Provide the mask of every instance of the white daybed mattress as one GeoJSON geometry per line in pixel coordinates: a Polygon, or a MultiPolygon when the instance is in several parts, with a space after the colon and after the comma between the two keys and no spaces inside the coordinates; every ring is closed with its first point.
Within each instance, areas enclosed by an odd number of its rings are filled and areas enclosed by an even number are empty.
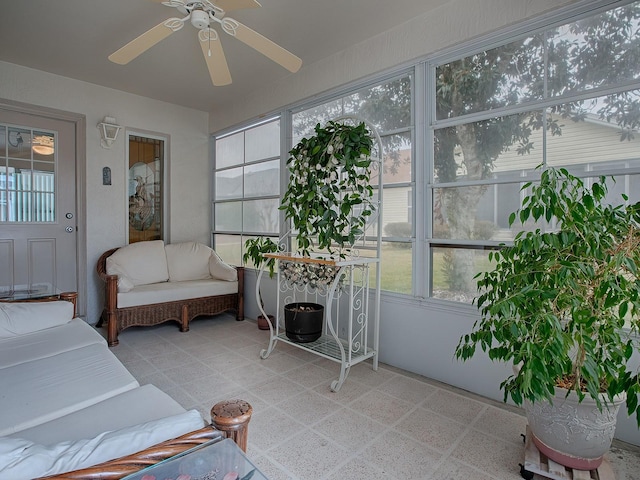
{"type": "Polygon", "coordinates": [[[106,344],[106,340],[90,325],[80,318],[75,318],[66,324],[53,327],[14,337],[0,339],[0,369],[9,367],[30,361],[48,357],[92,344],[106,344]]]}
{"type": "Polygon", "coordinates": [[[73,441],[92,438],[102,432],[112,431],[182,413],[186,411],[179,403],[153,385],[148,384],[127,391],[80,410],[42,424],[14,433],[9,437],[26,439],[39,444],[50,445],[65,441],[73,441]]]}
{"type": "Polygon", "coordinates": [[[94,404],[139,386],[135,379],[108,349],[104,344],[94,344],[48,357],[0,369],[0,412],[0,436],[8,435],[60,417],[94,404]]]}

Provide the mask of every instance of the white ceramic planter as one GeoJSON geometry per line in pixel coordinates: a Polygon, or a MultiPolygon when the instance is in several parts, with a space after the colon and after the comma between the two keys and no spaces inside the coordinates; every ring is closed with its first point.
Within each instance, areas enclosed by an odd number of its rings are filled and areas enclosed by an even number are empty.
{"type": "Polygon", "coordinates": [[[598,408],[595,401],[590,397],[586,397],[579,404],[577,394],[571,391],[567,397],[567,390],[556,387],[556,394],[553,404],[544,401],[533,403],[525,401],[524,406],[534,442],[540,451],[552,460],[571,468],[582,470],[592,470],[598,468],[611,445],[615,431],[617,415],[620,405],[627,399],[625,394],[617,396],[613,404],[604,402],[606,397],[602,397],[602,412],[598,408]]]}

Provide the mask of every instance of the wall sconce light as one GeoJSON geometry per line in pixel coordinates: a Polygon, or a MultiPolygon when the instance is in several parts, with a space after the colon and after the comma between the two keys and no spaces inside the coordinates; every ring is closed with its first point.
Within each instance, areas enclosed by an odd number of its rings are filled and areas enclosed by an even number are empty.
{"type": "Polygon", "coordinates": [[[103,121],[97,124],[97,126],[100,132],[101,140],[101,145],[103,148],[110,149],[113,143],[116,139],[120,130],[122,127],[116,124],[116,119],[113,117],[105,116],[103,121]]]}

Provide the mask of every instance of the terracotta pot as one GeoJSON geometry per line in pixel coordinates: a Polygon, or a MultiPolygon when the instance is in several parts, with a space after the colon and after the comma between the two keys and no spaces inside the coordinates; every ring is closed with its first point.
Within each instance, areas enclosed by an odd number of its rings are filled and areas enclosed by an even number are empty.
{"type": "Polygon", "coordinates": [[[296,302],[284,306],[286,336],[293,341],[299,343],[307,343],[315,341],[322,335],[324,311],[324,306],[319,304],[306,302],[296,302]]]}
{"type": "Polygon", "coordinates": [[[571,391],[567,397],[567,390],[557,387],[553,403],[542,401],[533,403],[525,401],[524,406],[535,446],[547,457],[564,466],[580,470],[593,470],[599,467],[605,454],[609,451],[614,435],[619,407],[626,400],[626,395],[622,394],[614,398],[614,403],[605,403],[606,396],[602,396],[602,412],[598,408],[595,400],[587,396],[579,404],[576,392],[571,391]]]}
{"type": "Polygon", "coordinates": [[[274,327],[275,327],[275,317],[272,315],[268,315],[268,320],[263,316],[265,315],[259,315],[257,318],[258,329],[263,330],[270,330],[269,323],[274,327]]]}

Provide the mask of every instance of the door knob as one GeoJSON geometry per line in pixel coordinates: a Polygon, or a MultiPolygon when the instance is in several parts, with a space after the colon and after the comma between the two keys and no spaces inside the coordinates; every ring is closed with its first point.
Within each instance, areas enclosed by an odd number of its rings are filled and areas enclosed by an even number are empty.
{"type": "Polygon", "coordinates": [[[70,233],[74,232],[74,227],[70,226],[68,226],[65,228],[66,232],[70,233]]]}

